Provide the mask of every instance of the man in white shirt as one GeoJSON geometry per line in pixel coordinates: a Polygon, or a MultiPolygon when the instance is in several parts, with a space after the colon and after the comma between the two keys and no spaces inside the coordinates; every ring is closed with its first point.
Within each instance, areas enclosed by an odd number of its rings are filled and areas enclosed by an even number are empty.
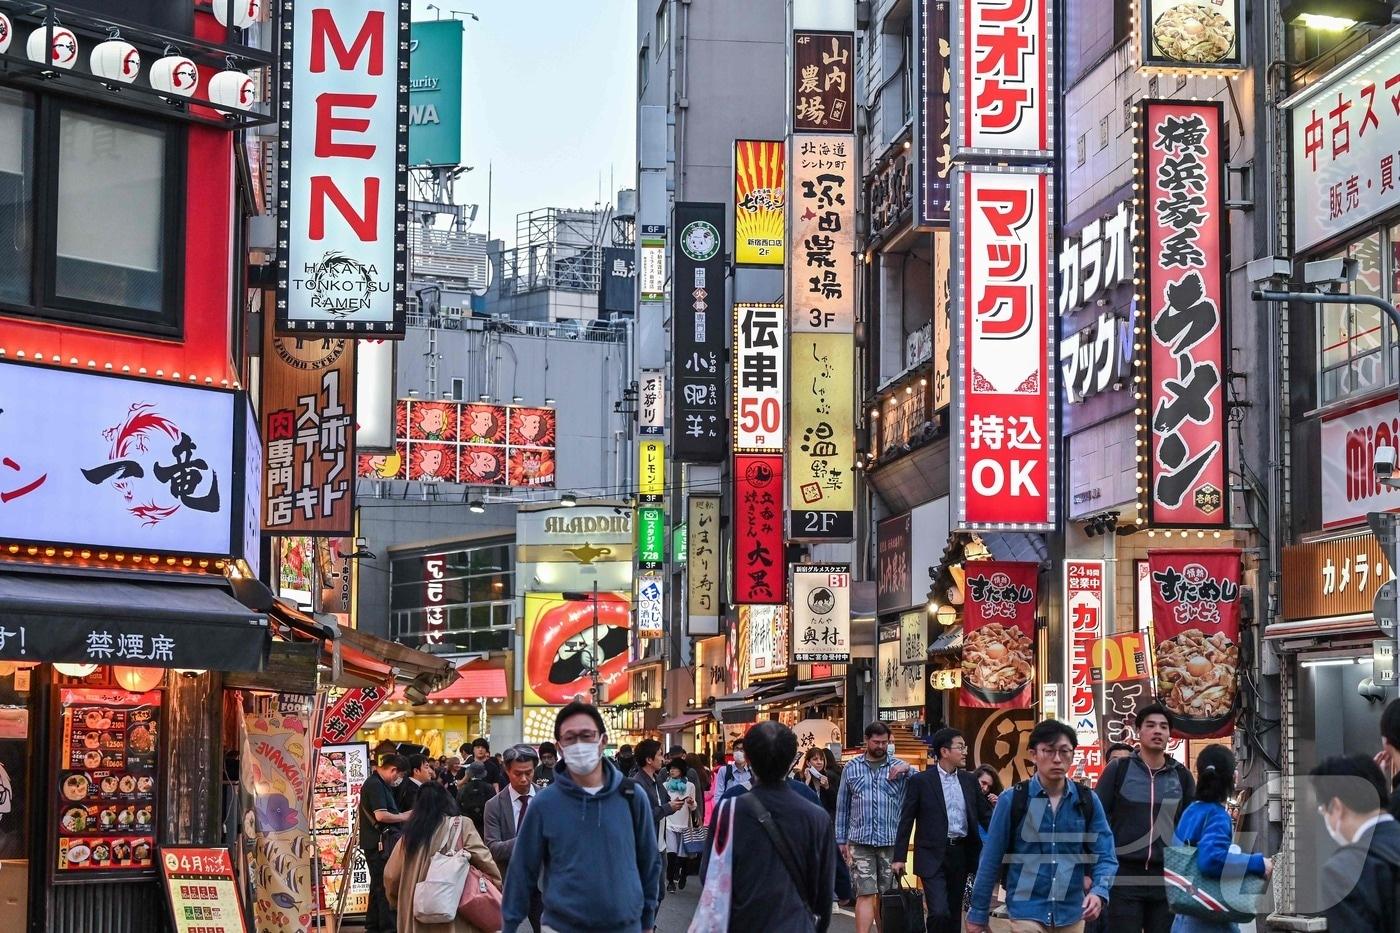
{"type": "Polygon", "coordinates": [[[739,738],[730,743],[734,762],[720,767],[715,774],[713,786],[713,799],[718,803],[729,788],[738,783],[747,788],[752,788],[752,776],[743,747],[743,739],[739,738]]]}
{"type": "MultiPolygon", "coordinates": [[[[535,770],[541,761],[532,746],[522,744],[508,747],[502,755],[508,786],[486,803],[484,814],[484,838],[504,880],[521,823],[537,791],[534,781],[535,770]]],[[[529,919],[535,933],[539,933],[542,904],[537,890],[532,896],[529,919]]]]}

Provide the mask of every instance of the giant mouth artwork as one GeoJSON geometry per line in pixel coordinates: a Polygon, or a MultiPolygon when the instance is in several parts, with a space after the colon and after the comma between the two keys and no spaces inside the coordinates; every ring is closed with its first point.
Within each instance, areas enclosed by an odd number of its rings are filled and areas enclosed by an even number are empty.
{"type": "MultiPolygon", "coordinates": [[[[592,600],[557,603],[541,613],[530,636],[527,674],[529,689],[545,703],[555,705],[566,704],[580,694],[587,695],[591,686],[591,679],[588,674],[594,640],[594,613],[592,600]]],[[[599,679],[614,693],[618,682],[624,683],[630,623],[630,612],[627,600],[608,594],[599,594],[597,606],[597,644],[599,679]]],[[[614,695],[607,698],[615,703],[619,697],[614,695]]]]}

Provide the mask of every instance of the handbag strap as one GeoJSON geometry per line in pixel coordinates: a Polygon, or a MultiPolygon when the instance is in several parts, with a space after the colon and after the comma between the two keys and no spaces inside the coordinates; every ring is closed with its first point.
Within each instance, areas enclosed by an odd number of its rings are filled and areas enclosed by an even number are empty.
{"type": "Polygon", "coordinates": [[[773,820],[771,814],[754,793],[751,791],[738,797],[738,805],[748,804],[760,826],[764,829],[804,904],[814,916],[818,914],[812,907],[787,836],[773,820]]]}

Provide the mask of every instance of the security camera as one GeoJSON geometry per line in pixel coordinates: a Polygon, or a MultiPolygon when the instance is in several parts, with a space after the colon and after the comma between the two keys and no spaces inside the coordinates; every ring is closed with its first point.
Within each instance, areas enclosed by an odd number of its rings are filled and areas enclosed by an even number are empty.
{"type": "Polygon", "coordinates": [[[1375,449],[1373,464],[1374,473],[1380,479],[1386,479],[1392,476],[1395,472],[1397,460],[1397,452],[1394,446],[1380,446],[1375,449]]]}
{"type": "Polygon", "coordinates": [[[1374,679],[1368,677],[1360,681],[1357,686],[1357,691],[1358,695],[1366,699],[1369,705],[1371,701],[1382,702],[1385,700],[1387,695],[1384,687],[1375,683],[1374,679]]]}
{"type": "Polygon", "coordinates": [[[1305,282],[1312,285],[1337,284],[1355,281],[1359,272],[1359,262],[1351,258],[1338,258],[1309,262],[1304,265],[1303,276],[1305,282]]]}

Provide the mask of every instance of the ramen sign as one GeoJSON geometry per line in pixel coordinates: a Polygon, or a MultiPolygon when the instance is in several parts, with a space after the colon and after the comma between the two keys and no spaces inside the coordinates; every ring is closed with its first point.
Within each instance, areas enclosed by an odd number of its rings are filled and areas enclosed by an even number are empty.
{"type": "Polygon", "coordinates": [[[1029,708],[1032,702],[1036,665],[1035,646],[1039,564],[1032,562],[985,561],[967,565],[960,706],[977,708],[1029,708]]]}
{"type": "Polygon", "coordinates": [[[1188,738],[1224,737],[1232,734],[1238,693],[1241,552],[1237,549],[1207,550],[1155,550],[1149,552],[1151,595],[1155,649],[1156,692],[1160,701],[1173,713],[1173,736],[1188,738]]]}

